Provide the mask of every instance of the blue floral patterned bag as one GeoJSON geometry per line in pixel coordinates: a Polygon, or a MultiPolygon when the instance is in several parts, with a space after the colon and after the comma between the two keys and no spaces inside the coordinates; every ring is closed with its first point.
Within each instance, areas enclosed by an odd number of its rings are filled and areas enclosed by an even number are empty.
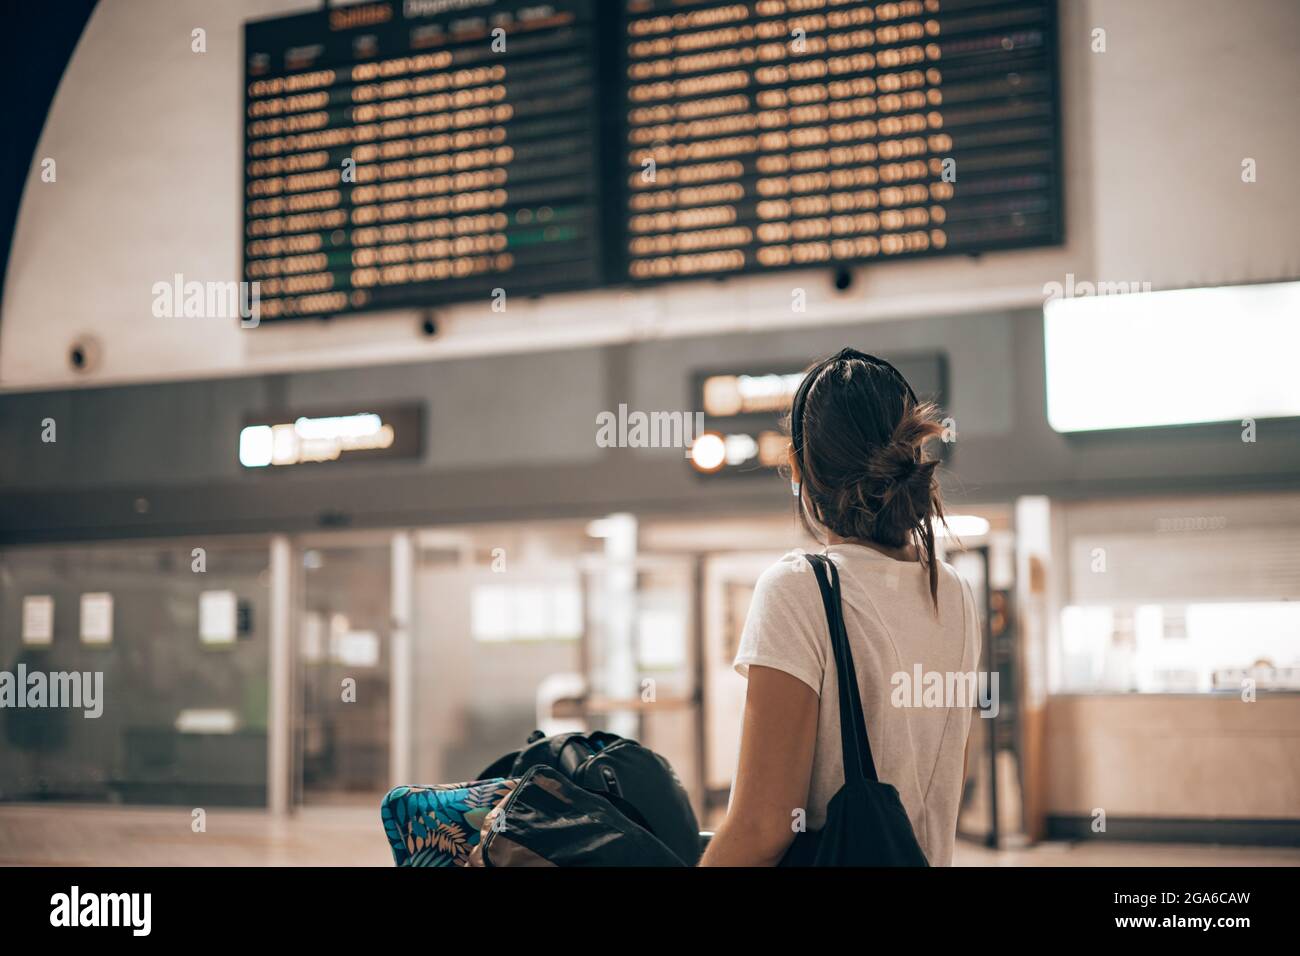
{"type": "Polygon", "coordinates": [[[427,787],[398,786],[386,795],[381,806],[381,819],[397,865],[416,867],[467,866],[471,852],[481,842],[485,829],[490,825],[487,815],[515,789],[518,778],[496,778],[487,780],[427,787]]]}

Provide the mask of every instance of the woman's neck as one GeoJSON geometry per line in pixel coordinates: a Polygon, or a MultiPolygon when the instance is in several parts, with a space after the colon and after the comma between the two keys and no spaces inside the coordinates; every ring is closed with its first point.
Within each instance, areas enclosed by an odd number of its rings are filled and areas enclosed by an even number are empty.
{"type": "Polygon", "coordinates": [[[905,562],[915,562],[919,560],[915,547],[909,544],[899,548],[888,547],[869,540],[842,537],[832,532],[827,532],[827,545],[847,544],[858,545],[869,548],[895,560],[905,562]]]}

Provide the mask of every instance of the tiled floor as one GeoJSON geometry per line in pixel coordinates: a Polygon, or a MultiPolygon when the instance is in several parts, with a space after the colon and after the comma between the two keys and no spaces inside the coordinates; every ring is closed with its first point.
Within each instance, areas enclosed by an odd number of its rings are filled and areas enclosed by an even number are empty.
{"type": "MultiPolygon", "coordinates": [[[[0,805],[0,865],[49,865],[82,866],[121,865],[220,866],[232,865],[389,866],[393,862],[379,825],[378,798],[370,805],[309,807],[282,821],[260,811],[214,810],[207,812],[206,832],[194,833],[189,809],[107,808],[82,805],[0,805]]],[[[1300,849],[1118,843],[1050,843],[1022,850],[994,852],[958,842],[954,863],[959,866],[1104,866],[1271,865],[1300,866],[1300,849]]]]}

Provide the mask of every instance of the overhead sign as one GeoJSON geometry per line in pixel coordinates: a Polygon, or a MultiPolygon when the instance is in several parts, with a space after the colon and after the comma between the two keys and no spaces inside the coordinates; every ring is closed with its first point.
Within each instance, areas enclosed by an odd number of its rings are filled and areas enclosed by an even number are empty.
{"type": "Polygon", "coordinates": [[[531,293],[595,285],[602,265],[597,220],[599,133],[595,0],[439,2],[410,0],[323,8],[287,17],[249,22],[245,29],[244,279],[260,282],[262,320],[314,317],[478,299],[485,302],[497,287],[531,293]]]}
{"type": "Polygon", "coordinates": [[[683,3],[679,0],[626,0],[626,270],[631,282],[722,275],[1059,243],[1061,228],[1054,0],[907,0],[885,3],[822,0],[683,3]]]}
{"type": "Polygon", "coordinates": [[[1058,244],[1063,236],[1056,0],[404,0],[378,0],[245,24],[243,279],[259,283],[260,320],[303,318],[579,289],[1058,244]]]}
{"type": "Polygon", "coordinates": [[[419,459],[423,453],[423,405],[414,404],[374,408],[370,410],[293,416],[285,415],[260,416],[247,421],[240,434],[238,458],[245,468],[258,468],[383,459],[419,459]]]}

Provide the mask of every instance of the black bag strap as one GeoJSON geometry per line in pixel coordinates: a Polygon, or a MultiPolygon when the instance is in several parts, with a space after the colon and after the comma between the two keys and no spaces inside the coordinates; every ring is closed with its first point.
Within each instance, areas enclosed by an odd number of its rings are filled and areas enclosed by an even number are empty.
{"type": "Polygon", "coordinates": [[[874,783],[879,782],[871,750],[864,711],[842,613],[842,602],[838,571],[833,562],[824,555],[805,555],[813,569],[820,589],[836,666],[840,706],[840,724],[842,751],[846,782],[862,780],[874,783]]]}

